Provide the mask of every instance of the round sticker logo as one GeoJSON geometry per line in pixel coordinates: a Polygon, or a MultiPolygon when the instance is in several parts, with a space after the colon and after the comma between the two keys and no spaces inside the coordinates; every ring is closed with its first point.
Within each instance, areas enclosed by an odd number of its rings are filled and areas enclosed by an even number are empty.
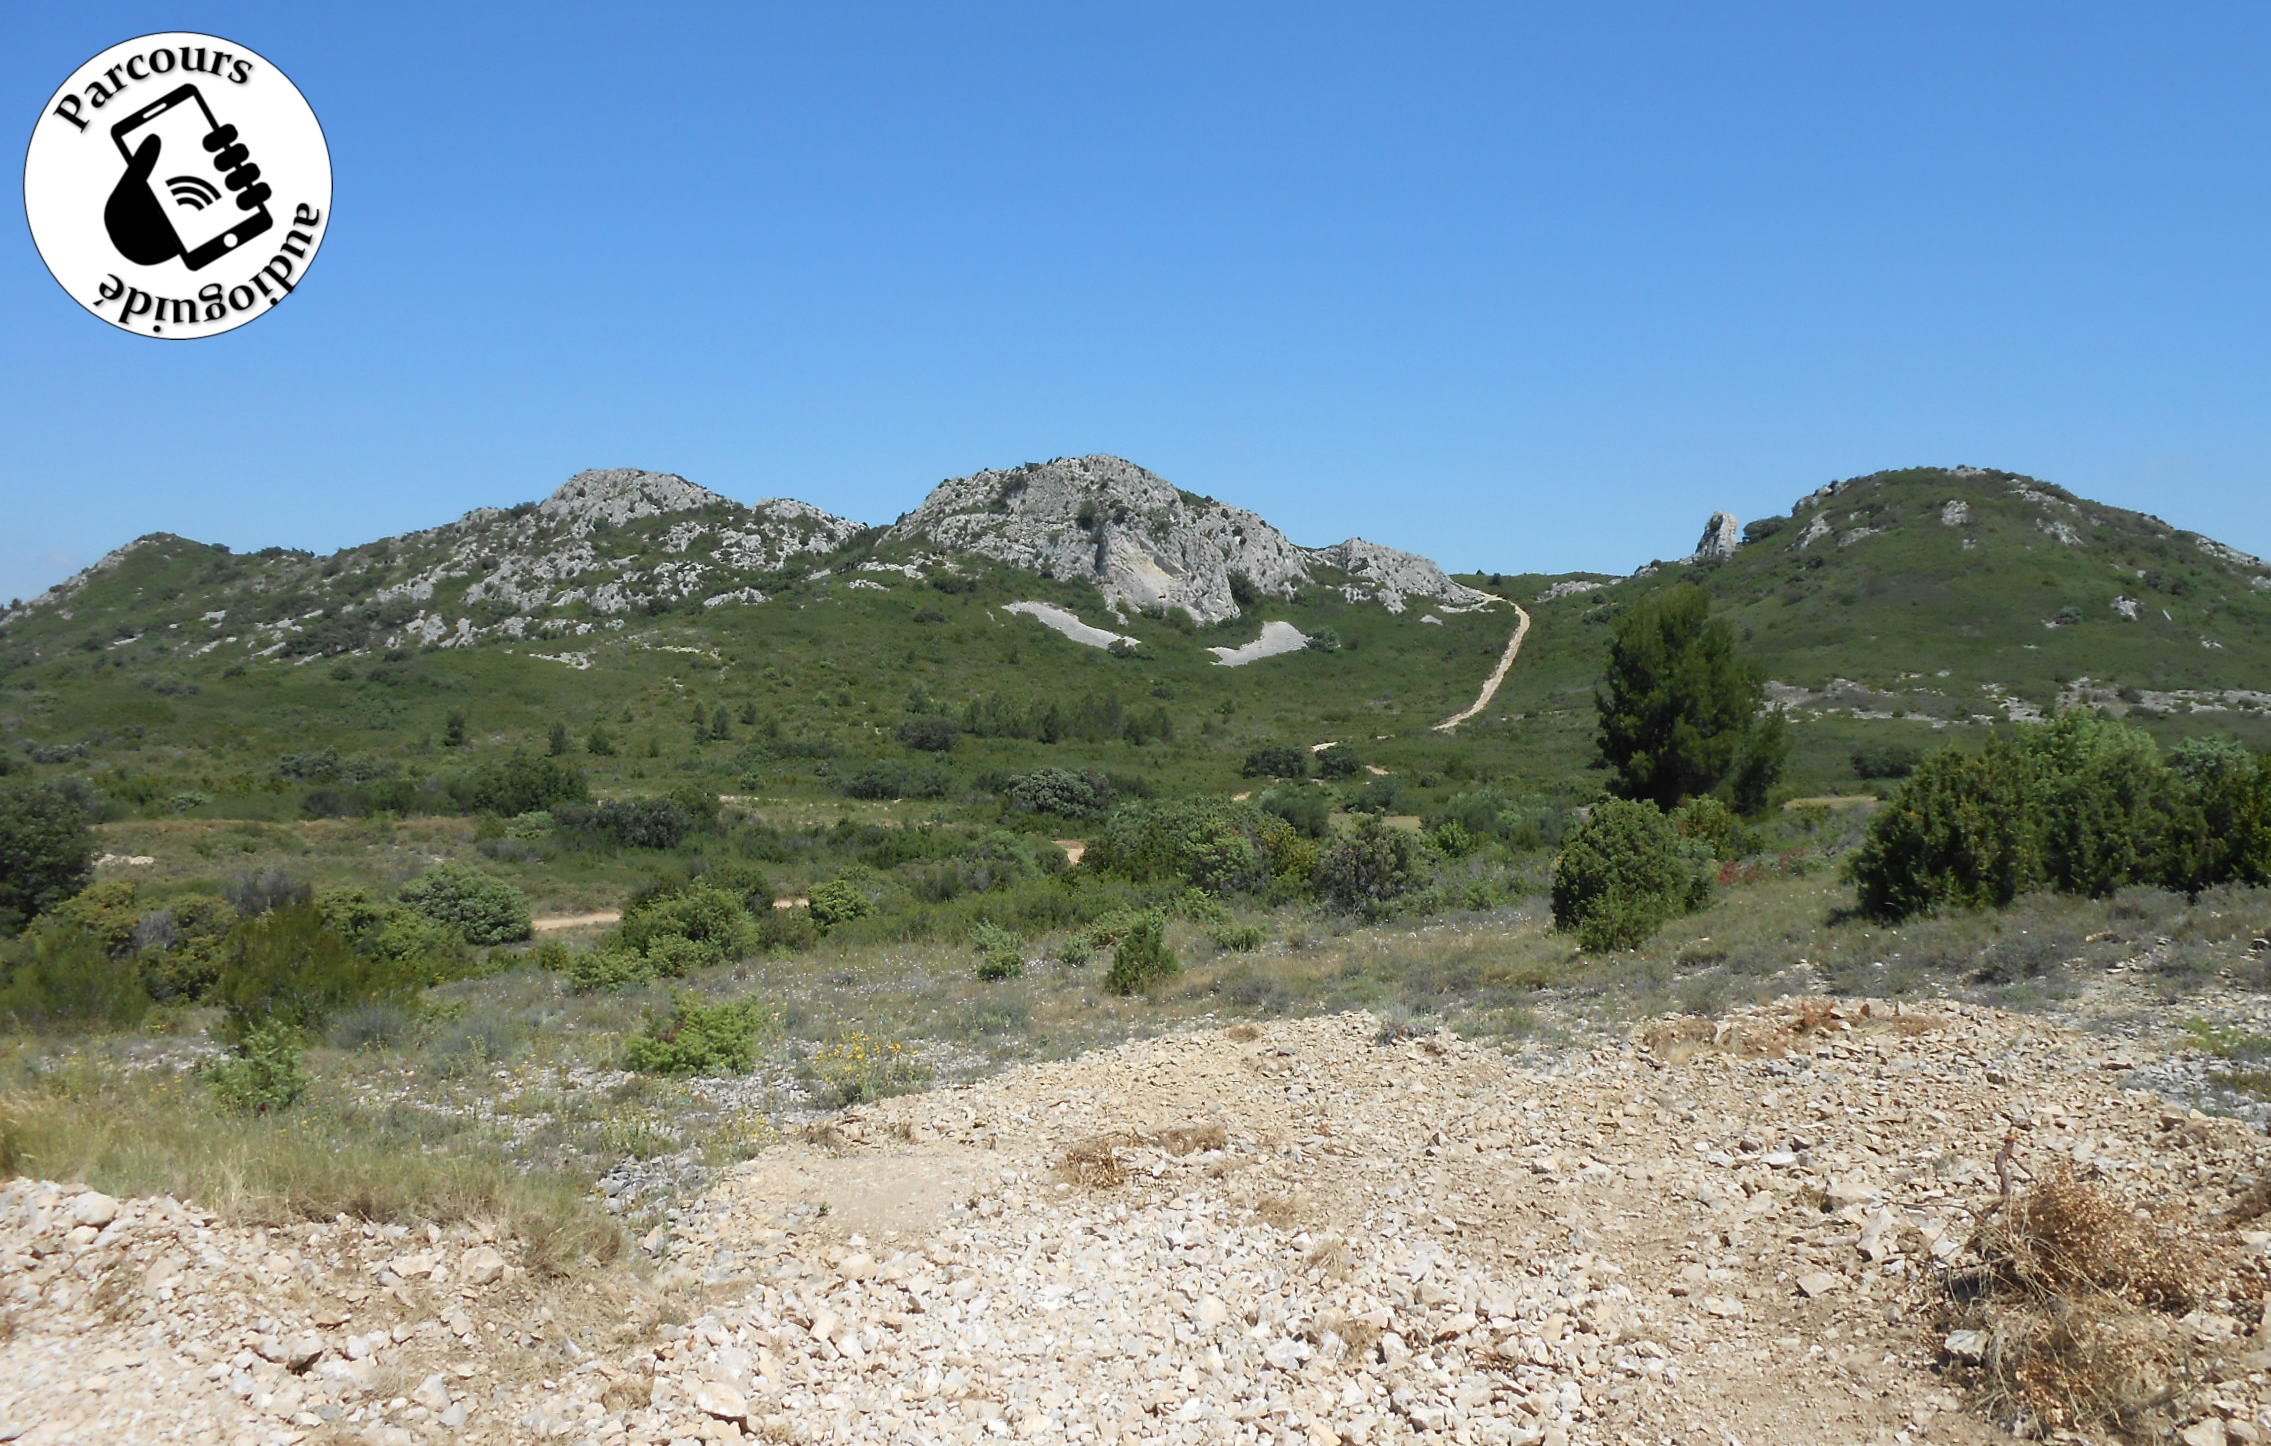
{"type": "Polygon", "coordinates": [[[200,33],[149,35],[112,47],[87,62],[51,97],[33,130],[25,167],[25,205],[34,242],[58,283],[95,316],[137,334],[173,339],[206,337],[234,329],[288,297],[304,278],[322,241],[331,203],[331,165],[321,128],[304,97],[277,68],[241,45],[200,33]]]}

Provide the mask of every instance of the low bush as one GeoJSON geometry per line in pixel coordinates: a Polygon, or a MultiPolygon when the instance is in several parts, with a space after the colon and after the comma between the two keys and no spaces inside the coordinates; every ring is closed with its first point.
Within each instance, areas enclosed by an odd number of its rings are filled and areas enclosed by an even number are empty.
{"type": "Polygon", "coordinates": [[[1757,831],[1745,824],[1739,816],[1718,798],[1706,795],[1687,799],[1670,813],[1673,827],[1682,837],[1704,845],[1715,859],[1728,863],[1757,853],[1761,845],[1757,831]]]}
{"type": "Polygon", "coordinates": [[[1377,815],[1361,817],[1349,834],[1321,851],[1311,882],[1319,899],[1329,907],[1345,912],[1379,913],[1414,887],[1414,848],[1411,835],[1386,825],[1377,815]]]}
{"type": "Polygon", "coordinates": [[[940,764],[901,759],[877,761],[863,766],[844,776],[839,785],[848,797],[875,800],[946,797],[955,789],[953,773],[940,764]]]}
{"type": "Polygon", "coordinates": [[[739,896],[705,881],[693,883],[675,891],[634,901],[618,928],[617,937],[623,947],[654,960],[658,975],[673,978],[696,968],[743,958],[755,951],[758,944],[757,926],[739,896]]]}
{"type": "Polygon", "coordinates": [[[233,936],[212,995],[224,1010],[223,1037],[236,1044],[270,1024],[308,1038],[321,1033],[331,1017],[349,1006],[380,999],[407,999],[420,985],[415,973],[401,964],[356,951],[314,904],[295,904],[272,910],[240,928],[233,936]]]}
{"type": "Polygon", "coordinates": [[[1262,893],[1281,880],[1303,888],[1316,867],[1317,847],[1283,819],[1249,803],[1202,798],[1126,804],[1112,812],[1101,835],[1090,843],[1083,866],[1141,881],[1178,881],[1215,894],[1262,893]]]}
{"type": "Polygon", "coordinates": [[[231,1055],[206,1067],[202,1075],[223,1107],[242,1113],[257,1114],[287,1109],[304,1095],[312,1080],[301,1063],[301,1039],[293,1029],[273,1021],[253,1029],[241,1040],[231,1055]]]}
{"type": "Polygon", "coordinates": [[[1325,792],[1313,787],[1284,787],[1270,790],[1258,800],[1259,808],[1282,819],[1306,838],[1323,840],[1331,831],[1331,804],[1325,792]]]}
{"type": "Polygon", "coordinates": [[[875,903],[866,891],[849,880],[838,880],[814,886],[808,894],[811,923],[823,932],[875,913],[875,903]]]}
{"type": "Polygon", "coordinates": [[[1181,963],[1165,939],[1165,919],[1157,913],[1147,913],[1132,919],[1119,939],[1105,983],[1110,993],[1130,995],[1143,991],[1154,982],[1180,972],[1181,963]]]}
{"type": "Polygon", "coordinates": [[[716,1075],[745,1073],[750,1067],[768,1030],[776,1023],[776,1014],[752,1000],[703,1006],[690,995],[679,995],[669,1014],[649,1017],[645,1030],[626,1045],[626,1066],[635,1072],[666,1075],[716,1075]]]}
{"type": "Polygon", "coordinates": [[[916,717],[901,725],[896,734],[897,739],[903,746],[920,751],[936,753],[951,752],[959,741],[960,731],[952,721],[943,717],[916,717]]]}
{"type": "Polygon", "coordinates": [[[1014,933],[990,922],[982,922],[972,932],[970,943],[979,956],[978,975],[983,980],[996,981],[1023,974],[1025,966],[1023,941],[1014,933]]]}
{"type": "Polygon", "coordinates": [[[1081,772],[1055,767],[1045,767],[1011,779],[1006,790],[1013,807],[1023,812],[1050,813],[1073,819],[1092,819],[1102,817],[1113,801],[1113,788],[1105,775],[1095,770],[1081,772]]]}
{"type": "Polygon", "coordinates": [[[137,962],[108,952],[99,936],[79,925],[47,920],[13,943],[0,963],[6,964],[6,983],[0,986],[0,1017],[19,1029],[54,1030],[130,1027],[140,1022],[152,1002],[143,984],[137,962]]]}
{"type": "Polygon", "coordinates": [[[527,939],[533,931],[531,907],[526,896],[511,884],[484,874],[468,865],[449,861],[435,866],[403,887],[400,902],[425,918],[451,929],[471,945],[486,946],[527,939]]]}
{"type": "Polygon", "coordinates": [[[565,970],[572,989],[577,993],[613,992],[635,984],[649,982],[656,978],[656,965],[644,955],[627,949],[603,947],[571,956],[565,970]]]}
{"type": "Polygon", "coordinates": [[[673,798],[651,797],[606,800],[594,806],[561,808],[553,811],[561,826],[620,848],[671,849],[680,845],[694,832],[699,819],[689,810],[673,798]]]}
{"type": "Polygon", "coordinates": [[[808,1064],[812,1074],[822,1084],[824,1096],[837,1105],[850,1106],[907,1092],[928,1080],[930,1071],[903,1043],[880,1040],[862,1030],[854,1030],[815,1049],[808,1064]]]}
{"type": "Polygon", "coordinates": [[[1318,776],[1331,780],[1341,780],[1359,776],[1365,772],[1364,764],[1354,750],[1343,743],[1324,750],[1316,756],[1318,776]]]}
{"type": "Polygon", "coordinates": [[[481,767],[450,785],[451,794],[466,812],[488,813],[510,818],[533,812],[556,810],[559,806],[584,802],[589,799],[589,787],[580,769],[554,758],[516,754],[509,758],[481,767]]]}
{"type": "Polygon", "coordinates": [[[1309,755],[1306,750],[1280,743],[1265,743],[1254,748],[1246,756],[1242,768],[1243,776],[1288,779],[1308,777],[1309,755]]]}
{"type": "Polygon", "coordinates": [[[1246,923],[1231,923],[1216,926],[1209,934],[1217,947],[1225,952],[1237,953],[1252,952],[1261,948],[1268,938],[1267,932],[1260,924],[1246,923]]]}
{"type": "Polygon", "coordinates": [[[1923,751],[1907,743],[1869,742],[1856,747],[1849,758],[1856,777],[1865,780],[1894,780],[1908,777],[1922,760],[1923,751]]]}
{"type": "Polygon", "coordinates": [[[1551,899],[1555,927],[1577,935],[1580,948],[1590,951],[1638,947],[1674,916],[1702,907],[1709,900],[1716,872],[1704,847],[1682,838],[1653,802],[1609,799],[1593,806],[1589,816],[1570,836],[1553,865],[1551,899]]]}

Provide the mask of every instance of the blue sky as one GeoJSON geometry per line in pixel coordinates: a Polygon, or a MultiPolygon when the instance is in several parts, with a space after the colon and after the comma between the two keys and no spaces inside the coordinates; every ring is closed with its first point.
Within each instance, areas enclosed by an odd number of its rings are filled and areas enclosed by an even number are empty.
{"type": "Polygon", "coordinates": [[[142,32],[199,28],[260,50],[310,96],[329,136],[337,179],[331,232],[304,288],[270,317],[216,340],[159,344],[97,324],[51,282],[19,221],[0,251],[0,596],[28,595],[139,532],[325,550],[545,493],[587,465],[673,470],[736,498],[791,495],[866,521],[890,521],[944,476],[1064,454],[1108,451],[1265,514],[1305,544],[1360,534],[1468,569],[1622,569],[1686,551],[1712,508],[1764,516],[1830,478],[1918,462],[2008,466],[2271,554],[2267,197],[2271,8],[2237,5],[727,5],[83,4],[9,8],[0,25],[0,89],[26,137],[46,97],[89,54],[142,32]]]}

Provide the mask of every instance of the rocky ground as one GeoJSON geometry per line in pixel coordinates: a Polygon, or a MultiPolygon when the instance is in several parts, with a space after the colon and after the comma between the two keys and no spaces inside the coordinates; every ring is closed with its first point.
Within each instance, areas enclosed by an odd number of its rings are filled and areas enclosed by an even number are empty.
{"type": "MultiPolygon", "coordinates": [[[[662,1263],[650,1276],[546,1277],[511,1239],[334,1222],[265,1230],[223,1226],[190,1206],[19,1180],[0,1196],[0,1441],[67,1442],[780,1441],[1693,1443],[1798,1446],[2008,1440],[1966,1392],[1976,1343],[1949,1338],[1944,1284],[2005,1187],[2074,1172],[2129,1204],[2225,1213],[2269,1174],[2263,1135],[2135,1087],[2167,1072],[2152,1038],[2083,1033],[1975,1007],[1785,1001],[1714,1020],[1664,1021],[1540,1065],[1355,1014],[1170,1036],[848,1112],[736,1169],[644,1242],[662,1263]]],[[[2271,1426],[2271,1356],[2255,1357],[2261,1293],[2198,1302],[2181,1329],[2227,1365],[2167,1422],[2189,1446],[2258,1441],[2271,1426]]],[[[2252,1259],[2271,1246],[2240,1209],[2229,1247],[2252,1259]]]]}

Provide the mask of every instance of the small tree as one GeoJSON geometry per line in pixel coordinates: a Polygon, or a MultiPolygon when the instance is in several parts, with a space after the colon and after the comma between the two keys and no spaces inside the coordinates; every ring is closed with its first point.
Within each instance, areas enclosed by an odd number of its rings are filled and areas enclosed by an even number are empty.
{"type": "Polygon", "coordinates": [[[615,743],[605,726],[600,723],[594,723],[586,739],[586,751],[594,757],[604,757],[613,756],[616,751],[615,743]]]}
{"type": "Polygon", "coordinates": [[[86,811],[78,801],[52,785],[18,784],[0,788],[0,932],[17,927],[85,887],[92,877],[94,844],[86,811]]]}
{"type": "Polygon", "coordinates": [[[569,751],[570,745],[569,733],[565,722],[556,720],[551,726],[548,743],[548,755],[555,758],[563,756],[569,751]]]}
{"type": "Polygon", "coordinates": [[[1707,846],[1681,838],[1665,815],[1651,802],[1611,799],[1600,802],[1570,836],[1553,866],[1551,901],[1556,928],[1576,933],[1581,949],[1633,948],[1649,939],[1668,919],[1703,906],[1710,898],[1714,874],[1707,846]]]}
{"type": "Polygon", "coordinates": [[[934,716],[912,718],[897,730],[897,738],[902,745],[915,750],[938,753],[950,752],[959,741],[960,731],[949,719],[934,716]]]}
{"type": "Polygon", "coordinates": [[[1711,792],[1732,779],[1755,807],[1778,775],[1786,748],[1777,714],[1760,719],[1764,679],[1757,668],[1739,655],[1731,628],[1709,615],[1709,596],[1694,584],[1679,584],[1644,597],[1618,622],[1596,702],[1599,716],[1598,748],[1614,773],[1613,790],[1628,799],[1646,799],[1667,810],[1687,797],[1711,792]]]}
{"type": "Polygon", "coordinates": [[[449,749],[464,746],[467,738],[467,721],[462,711],[453,709],[447,714],[441,744],[449,749]]]}

